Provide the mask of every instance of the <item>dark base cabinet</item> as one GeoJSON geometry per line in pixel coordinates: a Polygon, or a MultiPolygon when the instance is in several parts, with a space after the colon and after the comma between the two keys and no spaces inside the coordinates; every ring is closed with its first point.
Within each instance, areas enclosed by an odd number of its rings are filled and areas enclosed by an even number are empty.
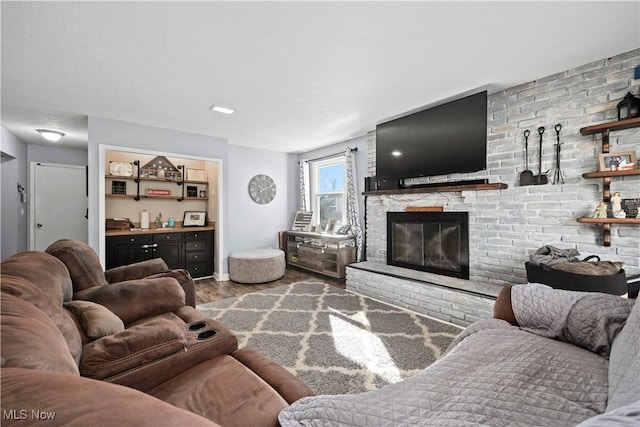
{"type": "Polygon", "coordinates": [[[187,269],[193,278],[213,276],[214,252],[214,231],[190,231],[185,232],[157,233],[153,234],[106,236],[106,268],[108,269],[149,259],[162,258],[170,269],[182,268],[187,269]]]}

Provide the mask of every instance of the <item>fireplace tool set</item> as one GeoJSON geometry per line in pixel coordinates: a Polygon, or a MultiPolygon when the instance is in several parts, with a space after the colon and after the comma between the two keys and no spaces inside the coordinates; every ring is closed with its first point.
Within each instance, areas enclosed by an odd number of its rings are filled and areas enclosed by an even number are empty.
{"type": "MultiPolygon", "coordinates": [[[[528,139],[531,132],[528,129],[524,131],[525,147],[525,170],[521,172],[519,182],[520,186],[537,185],[545,185],[549,183],[549,180],[547,176],[548,170],[543,173],[542,170],[542,149],[543,135],[545,131],[545,126],[540,126],[537,130],[539,135],[538,158],[538,175],[534,176],[528,165],[528,139]]],[[[561,150],[560,137],[561,123],[554,126],[557,138],[556,149],[555,170],[552,184],[564,184],[564,177],[560,166],[561,150]]]]}

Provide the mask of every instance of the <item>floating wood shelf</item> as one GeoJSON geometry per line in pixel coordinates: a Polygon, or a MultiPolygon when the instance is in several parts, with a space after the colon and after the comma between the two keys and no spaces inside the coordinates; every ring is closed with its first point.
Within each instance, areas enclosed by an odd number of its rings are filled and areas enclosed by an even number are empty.
{"type": "Polygon", "coordinates": [[[637,225],[640,224],[640,218],[602,218],[582,217],[577,219],[578,223],[582,223],[597,224],[602,226],[603,230],[603,245],[608,248],[611,244],[611,224],[627,224],[631,225],[633,224],[637,225]]]}
{"type": "Polygon", "coordinates": [[[178,180],[162,178],[144,178],[142,177],[138,178],[135,176],[123,176],[105,175],[105,179],[120,180],[128,180],[135,181],[139,179],[141,181],[149,182],[172,183],[176,183],[177,185],[186,184],[195,184],[208,185],[208,181],[198,181],[178,180]]]}
{"type": "Polygon", "coordinates": [[[508,185],[504,183],[491,183],[487,184],[470,184],[448,185],[442,185],[430,187],[419,187],[399,189],[370,191],[363,192],[362,195],[373,196],[380,195],[403,194],[432,193],[441,192],[479,191],[498,190],[508,188],[508,185]]]}
{"type": "Polygon", "coordinates": [[[586,217],[582,217],[577,219],[578,222],[583,223],[609,224],[613,223],[618,224],[640,224],[640,218],[598,218],[586,217]]]}
{"type": "Polygon", "coordinates": [[[616,171],[606,171],[590,172],[582,174],[582,177],[588,179],[596,178],[619,177],[629,176],[640,175],[640,169],[636,168],[636,169],[616,171]]]}
{"type": "Polygon", "coordinates": [[[142,194],[138,196],[133,194],[105,194],[105,197],[110,198],[132,199],[136,200],[136,196],[139,199],[153,199],[176,200],[184,200],[188,201],[190,200],[197,201],[201,201],[208,200],[208,197],[187,197],[167,195],[142,195],[142,194]]]}
{"type": "Polygon", "coordinates": [[[591,135],[605,132],[606,131],[611,131],[622,130],[631,128],[640,127],[640,117],[636,118],[610,122],[584,127],[579,130],[582,135],[591,135]]]}

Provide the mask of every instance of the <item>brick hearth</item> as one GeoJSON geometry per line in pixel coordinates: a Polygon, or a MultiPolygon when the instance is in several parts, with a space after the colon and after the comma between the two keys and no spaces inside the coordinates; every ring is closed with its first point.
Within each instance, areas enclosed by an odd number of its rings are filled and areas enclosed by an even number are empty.
{"type": "Polygon", "coordinates": [[[492,317],[493,305],[502,285],[460,279],[368,261],[347,265],[346,289],[393,305],[411,310],[421,314],[462,326],[466,326],[480,319],[492,317]]]}

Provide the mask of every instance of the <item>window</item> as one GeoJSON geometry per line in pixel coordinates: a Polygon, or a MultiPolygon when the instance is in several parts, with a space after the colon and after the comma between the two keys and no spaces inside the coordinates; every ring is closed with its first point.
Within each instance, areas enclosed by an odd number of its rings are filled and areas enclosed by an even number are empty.
{"type": "Polygon", "coordinates": [[[312,185],[311,188],[312,209],[314,213],[314,222],[316,226],[320,226],[320,230],[326,230],[327,225],[334,224],[334,229],[329,231],[335,231],[337,225],[346,223],[345,218],[346,209],[345,206],[346,201],[345,192],[345,168],[344,159],[341,155],[340,157],[314,162],[310,169],[312,185]]]}

